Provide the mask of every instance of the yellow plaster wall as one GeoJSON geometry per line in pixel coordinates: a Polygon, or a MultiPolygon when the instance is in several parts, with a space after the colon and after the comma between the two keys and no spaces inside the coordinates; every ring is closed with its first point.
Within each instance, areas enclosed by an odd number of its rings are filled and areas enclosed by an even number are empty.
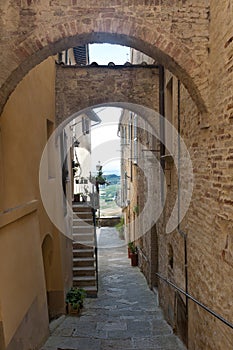
{"type": "Polygon", "coordinates": [[[39,347],[48,334],[48,317],[47,294],[52,293],[49,298],[50,308],[49,312],[54,315],[64,312],[64,294],[71,280],[69,272],[64,273],[70,265],[70,242],[63,244],[68,238],[62,238],[60,233],[50,221],[44,209],[40,198],[39,185],[39,166],[42,153],[47,140],[47,119],[53,122],[55,114],[55,65],[52,57],[32,69],[29,73],[19,84],[10,97],[0,119],[0,257],[0,297],[1,311],[4,333],[5,348],[11,350],[26,350],[39,347]],[[43,239],[49,234],[52,238],[52,251],[49,261],[45,266],[50,277],[46,287],[42,250],[43,239]],[[68,265],[64,267],[67,261],[68,265]]]}
{"type": "Polygon", "coordinates": [[[53,59],[50,58],[33,69],[20,83],[9,99],[0,120],[3,170],[3,183],[4,185],[1,197],[2,198],[1,209],[13,208],[23,203],[39,197],[38,188],[38,175],[39,163],[42,151],[45,145],[47,137],[46,124],[46,119],[54,120],[55,108],[54,100],[55,98],[54,86],[55,68],[53,59]],[[13,185],[17,182],[17,186],[13,185]]]}

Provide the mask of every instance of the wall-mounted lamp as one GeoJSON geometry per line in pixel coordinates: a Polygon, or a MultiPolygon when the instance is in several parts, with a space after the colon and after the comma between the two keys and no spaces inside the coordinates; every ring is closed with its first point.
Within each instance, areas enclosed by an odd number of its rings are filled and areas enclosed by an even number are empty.
{"type": "Polygon", "coordinates": [[[73,147],[79,147],[80,142],[76,139],[75,140],[73,143],[73,147]]]}
{"type": "Polygon", "coordinates": [[[96,169],[98,172],[102,170],[102,166],[99,160],[97,166],[96,164],[96,169]]]}

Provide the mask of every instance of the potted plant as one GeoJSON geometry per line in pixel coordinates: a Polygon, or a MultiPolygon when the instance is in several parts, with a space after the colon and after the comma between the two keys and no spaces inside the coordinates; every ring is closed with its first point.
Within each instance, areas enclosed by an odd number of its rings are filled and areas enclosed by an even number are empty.
{"type": "Polygon", "coordinates": [[[66,296],[66,307],[67,313],[72,314],[79,314],[80,310],[82,309],[84,300],[86,296],[86,293],[84,289],[80,288],[72,287],[68,292],[66,296]]]}
{"type": "Polygon", "coordinates": [[[134,243],[133,242],[129,242],[128,245],[128,258],[131,258],[131,250],[133,250],[133,247],[134,243]]]}
{"type": "Polygon", "coordinates": [[[109,183],[103,175],[102,166],[99,165],[98,168],[98,172],[96,177],[95,178],[96,189],[99,194],[99,185],[106,185],[104,184],[108,185],[109,183]]]}
{"type": "Polygon", "coordinates": [[[135,242],[130,242],[128,243],[129,255],[131,259],[131,266],[137,266],[138,264],[138,252],[137,248],[134,243],[135,242]]]}

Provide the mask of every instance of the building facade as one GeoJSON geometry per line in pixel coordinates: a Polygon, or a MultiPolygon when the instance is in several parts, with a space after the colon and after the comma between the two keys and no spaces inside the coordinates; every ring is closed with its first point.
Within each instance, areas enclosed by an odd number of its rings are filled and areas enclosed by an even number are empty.
{"type": "MultiPolygon", "coordinates": [[[[0,207],[1,211],[0,256],[1,281],[0,294],[0,348],[8,350],[38,348],[48,333],[48,308],[50,317],[64,312],[64,293],[69,288],[71,278],[69,238],[63,235],[52,225],[45,212],[40,198],[38,172],[41,154],[55,123],[55,66],[53,55],[76,46],[97,42],[111,42],[129,46],[149,56],[162,67],[160,77],[159,110],[177,129],[190,154],[194,176],[192,198],[185,217],[180,221],[176,212],[177,227],[167,234],[167,225],[177,199],[181,205],[190,178],[180,176],[170,150],[161,148],[160,158],[166,181],[160,188],[167,193],[163,212],[156,223],[156,230],[158,238],[158,272],[163,279],[156,275],[158,286],[160,298],[166,317],[192,350],[228,350],[232,348],[233,340],[232,330],[227,323],[233,324],[232,285],[233,281],[232,268],[233,247],[232,243],[233,213],[232,189],[233,183],[233,149],[232,145],[233,127],[233,22],[232,17],[233,5],[231,0],[160,1],[156,0],[142,2],[119,0],[107,5],[105,0],[55,1],[13,1],[7,0],[0,3],[0,46],[1,50],[0,89],[0,163],[0,207]],[[163,280],[171,282],[190,294],[199,304],[177,293],[173,287],[163,280]],[[208,312],[213,312],[225,319],[225,323],[208,312]]],[[[98,91],[91,97],[87,94],[85,99],[75,106],[75,111],[98,104],[111,103],[112,91],[106,93],[98,91]]],[[[121,103],[129,103],[130,95],[118,94],[121,103]]],[[[147,255],[147,239],[141,244],[142,254],[147,255]]],[[[137,174],[140,184],[147,185],[143,174],[137,174]]],[[[140,214],[144,203],[135,199],[140,214]]],[[[144,262],[142,265],[149,282],[149,270],[144,262]]],[[[62,203],[63,198],[55,197],[51,204],[62,203]]],[[[64,188],[68,185],[67,178],[67,170],[64,174],[64,188]]],[[[138,97],[134,104],[146,104],[138,97]]],[[[127,164],[126,175],[130,176],[127,164]]],[[[69,117],[65,112],[62,118],[69,117]]],[[[155,145],[151,139],[150,147],[155,145]]],[[[180,158],[180,170],[183,163],[180,158]]],[[[50,184],[54,181],[51,175],[50,184]]],[[[69,228],[69,217],[66,221],[69,228]]]]}
{"type": "MultiPolygon", "coordinates": [[[[70,287],[72,278],[72,260],[71,251],[72,241],[61,233],[51,222],[43,206],[39,188],[39,168],[41,156],[46,143],[53,132],[55,123],[55,63],[53,58],[49,58],[30,72],[17,87],[8,102],[1,117],[0,125],[1,133],[1,234],[0,242],[1,252],[1,275],[2,281],[0,290],[1,310],[1,349],[24,349],[33,347],[42,341],[48,334],[48,320],[64,313],[65,309],[64,295],[70,287]]],[[[47,177],[52,186],[56,180],[55,162],[47,168],[47,177]]],[[[59,214],[64,218],[69,231],[69,222],[63,211],[59,214]]],[[[56,207],[56,201],[62,201],[62,198],[51,199],[56,207]]],[[[48,154],[48,163],[54,155],[48,154]]],[[[61,172],[62,167],[61,162],[57,165],[61,172]]]]}

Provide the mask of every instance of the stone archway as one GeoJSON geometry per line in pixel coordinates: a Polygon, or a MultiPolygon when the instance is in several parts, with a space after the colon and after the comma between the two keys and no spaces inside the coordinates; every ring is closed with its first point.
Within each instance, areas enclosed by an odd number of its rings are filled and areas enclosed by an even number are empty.
{"type": "Polygon", "coordinates": [[[2,85],[0,93],[0,109],[1,111],[10,94],[28,71],[48,57],[60,51],[80,44],[106,42],[129,46],[145,53],[161,63],[183,82],[201,112],[205,112],[207,108],[207,93],[206,60],[208,52],[208,17],[209,5],[200,3],[196,10],[202,14],[203,20],[201,25],[192,13],[196,11],[191,4],[187,5],[186,2],[175,1],[173,6],[167,3],[161,5],[155,0],[148,5],[127,4],[122,0],[106,7],[105,1],[94,2],[91,0],[79,3],[73,0],[71,5],[69,1],[52,3],[54,2],[23,1],[21,5],[9,5],[10,1],[2,6],[2,20],[5,25],[1,29],[1,35],[0,48],[3,53],[2,66],[0,81],[2,85]],[[196,46],[195,37],[203,38],[200,45],[196,46]],[[10,22],[11,15],[14,14],[14,22],[10,22]],[[9,44],[9,35],[14,38],[9,44]],[[7,12],[8,7],[14,10],[7,12]]]}

